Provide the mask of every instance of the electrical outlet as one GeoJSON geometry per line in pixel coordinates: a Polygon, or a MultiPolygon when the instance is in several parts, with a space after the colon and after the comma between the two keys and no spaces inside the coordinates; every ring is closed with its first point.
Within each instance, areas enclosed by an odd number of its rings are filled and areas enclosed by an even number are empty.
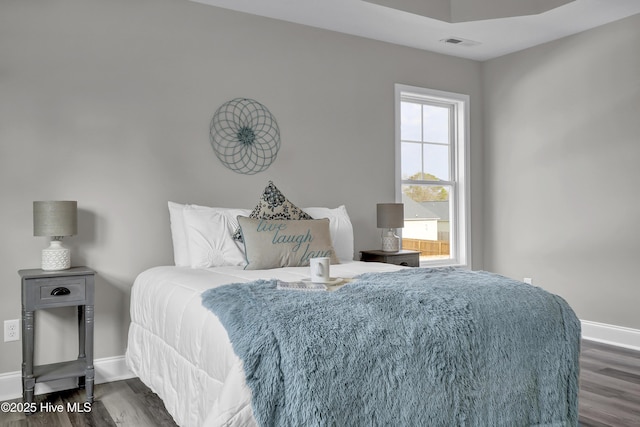
{"type": "Polygon", "coordinates": [[[524,278],[524,283],[528,284],[533,285],[533,281],[532,278],[524,278]]]}
{"type": "Polygon", "coordinates": [[[12,320],[4,320],[4,342],[14,341],[18,341],[20,338],[20,319],[14,319],[12,320]]]}

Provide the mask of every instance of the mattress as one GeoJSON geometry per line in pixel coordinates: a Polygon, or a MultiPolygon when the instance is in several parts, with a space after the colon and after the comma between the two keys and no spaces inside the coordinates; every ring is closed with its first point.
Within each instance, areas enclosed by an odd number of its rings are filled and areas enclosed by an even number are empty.
{"type": "MultiPolygon", "coordinates": [[[[208,289],[231,283],[249,282],[254,280],[275,278],[286,281],[294,281],[309,277],[309,267],[294,267],[266,270],[243,270],[240,266],[196,269],[186,267],[162,266],[143,271],[136,279],[131,292],[131,319],[126,356],[127,365],[135,375],[162,399],[168,412],[179,426],[256,426],[251,409],[251,394],[246,384],[242,363],[234,352],[226,331],[216,316],[201,305],[201,293],[208,289]]],[[[355,261],[331,266],[331,276],[348,278],[367,272],[395,271],[404,267],[387,264],[355,261]]]]}

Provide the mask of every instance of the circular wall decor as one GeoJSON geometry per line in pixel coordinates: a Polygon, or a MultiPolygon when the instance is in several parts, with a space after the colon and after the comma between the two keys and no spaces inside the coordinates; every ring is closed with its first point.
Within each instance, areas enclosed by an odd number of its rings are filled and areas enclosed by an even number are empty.
{"type": "Polygon", "coordinates": [[[276,120],[265,106],[255,100],[244,98],[237,98],[222,104],[214,114],[210,124],[210,140],[214,151],[219,160],[228,168],[239,173],[251,175],[267,169],[275,159],[280,147],[280,137],[279,130],[276,120]]]}

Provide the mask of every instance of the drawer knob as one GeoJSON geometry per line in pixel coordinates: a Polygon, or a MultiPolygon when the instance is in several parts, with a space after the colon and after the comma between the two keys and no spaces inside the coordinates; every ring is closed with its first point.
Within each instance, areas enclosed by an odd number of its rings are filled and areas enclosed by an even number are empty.
{"type": "Polygon", "coordinates": [[[52,296],[61,296],[68,295],[71,293],[69,289],[65,287],[59,287],[52,290],[51,293],[52,296]]]}

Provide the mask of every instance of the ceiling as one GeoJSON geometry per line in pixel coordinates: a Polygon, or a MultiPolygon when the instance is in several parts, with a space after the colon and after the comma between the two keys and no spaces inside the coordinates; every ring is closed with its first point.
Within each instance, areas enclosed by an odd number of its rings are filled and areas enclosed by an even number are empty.
{"type": "Polygon", "coordinates": [[[362,0],[372,3],[377,4],[431,18],[452,23],[473,21],[520,16],[539,14],[553,9],[576,0],[456,0],[362,0]]]}
{"type": "Polygon", "coordinates": [[[560,38],[640,13],[640,0],[395,0],[190,0],[196,2],[281,20],[450,55],[483,61],[560,38]],[[442,12],[442,8],[423,8],[425,2],[444,4],[446,13],[442,12]],[[518,15],[520,13],[529,15],[485,19],[486,16],[518,15]],[[539,4],[553,9],[537,14],[539,4]],[[454,44],[440,41],[452,38],[463,42],[454,44]],[[466,12],[459,4],[475,10],[475,15],[466,12]],[[472,6],[475,1],[483,4],[482,8],[472,6]],[[444,22],[448,20],[465,22],[444,22]]]}

